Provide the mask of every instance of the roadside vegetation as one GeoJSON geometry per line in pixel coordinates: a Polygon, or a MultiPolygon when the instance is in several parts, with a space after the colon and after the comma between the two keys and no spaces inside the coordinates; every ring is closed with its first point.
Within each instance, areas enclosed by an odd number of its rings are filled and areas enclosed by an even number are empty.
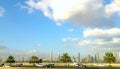
{"type": "Polygon", "coordinates": [[[106,55],[102,58],[104,58],[104,62],[107,63],[115,63],[116,61],[116,59],[114,55],[112,54],[114,53],[108,52],[104,54],[106,55]]]}
{"type": "MultiPolygon", "coordinates": [[[[120,69],[120,67],[116,67],[111,65],[116,62],[116,57],[112,54],[114,53],[108,52],[107,51],[103,57],[104,63],[104,64],[108,64],[109,65],[94,66],[90,66],[86,64],[88,63],[83,63],[75,65],[73,65],[74,61],[73,63],[71,56],[67,53],[64,53],[62,54],[57,62],[52,62],[52,64],[49,60],[48,63],[46,60],[45,62],[40,59],[38,58],[40,57],[38,57],[34,55],[33,55],[26,61],[19,61],[19,62],[15,60],[14,56],[11,55],[7,57],[5,61],[3,63],[1,58],[0,60],[1,62],[0,66],[2,67],[6,65],[6,64],[11,67],[15,67],[13,68],[18,67],[20,67],[22,69],[26,68],[25,69],[33,68],[31,69],[40,68],[47,68],[45,67],[52,68],[57,68],[55,69],[59,68],[64,69],[64,68],[75,69],[120,69]]],[[[90,64],[94,64],[96,63],[92,63],[90,64]]],[[[96,64],[100,64],[102,63],[98,63],[96,64]]]]}

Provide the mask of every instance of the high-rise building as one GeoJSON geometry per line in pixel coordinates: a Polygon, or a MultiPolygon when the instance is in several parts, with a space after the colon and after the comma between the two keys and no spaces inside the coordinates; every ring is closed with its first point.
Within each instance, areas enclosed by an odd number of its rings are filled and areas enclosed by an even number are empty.
{"type": "Polygon", "coordinates": [[[94,62],[99,62],[100,60],[99,56],[99,52],[97,52],[94,57],[94,62]]]}
{"type": "Polygon", "coordinates": [[[78,57],[78,62],[80,62],[80,53],[78,51],[78,56],[77,59],[78,57]]]}
{"type": "MultiPolygon", "coordinates": [[[[120,51],[118,54],[118,58],[120,58],[120,51]]],[[[117,61],[120,62],[120,59],[117,61]]]]}
{"type": "Polygon", "coordinates": [[[92,55],[91,58],[91,62],[94,62],[94,59],[92,55]]]}
{"type": "Polygon", "coordinates": [[[61,55],[60,57],[60,53],[58,53],[58,57],[57,61],[60,61],[61,55]]]}
{"type": "Polygon", "coordinates": [[[85,55],[82,59],[82,62],[87,62],[87,59],[85,55]]]}
{"type": "Polygon", "coordinates": [[[119,60],[120,56],[120,52],[113,52],[114,57],[116,58],[116,62],[120,62],[120,58],[119,60]]]}
{"type": "Polygon", "coordinates": [[[93,62],[93,57],[90,55],[88,55],[87,58],[87,62],[93,62]]]}
{"type": "Polygon", "coordinates": [[[94,57],[94,62],[97,62],[97,58],[96,53],[94,57]]]}
{"type": "Polygon", "coordinates": [[[76,62],[76,59],[74,55],[73,58],[73,62],[76,62]]]}
{"type": "Polygon", "coordinates": [[[99,56],[99,52],[96,53],[97,61],[98,63],[100,60],[99,56]]]}

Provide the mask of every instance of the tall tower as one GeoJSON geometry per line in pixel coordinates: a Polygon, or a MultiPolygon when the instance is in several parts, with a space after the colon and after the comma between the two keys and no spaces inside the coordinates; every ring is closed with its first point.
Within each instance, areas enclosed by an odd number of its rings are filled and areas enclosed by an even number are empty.
{"type": "MultiPolygon", "coordinates": [[[[118,54],[118,58],[120,58],[120,51],[118,54]]],[[[120,62],[120,59],[117,61],[120,62]]]]}
{"type": "Polygon", "coordinates": [[[80,53],[78,51],[78,64],[80,61],[80,53]]]}
{"type": "Polygon", "coordinates": [[[97,62],[97,58],[96,53],[94,57],[94,62],[97,62]]]}
{"type": "Polygon", "coordinates": [[[89,54],[86,56],[87,62],[89,62],[91,61],[91,56],[89,54]]]}
{"type": "Polygon", "coordinates": [[[97,61],[98,63],[100,60],[99,56],[99,52],[96,53],[97,61]]]}
{"type": "Polygon", "coordinates": [[[119,59],[118,57],[118,53],[117,52],[113,52],[114,58],[115,56],[117,63],[119,59]]]}

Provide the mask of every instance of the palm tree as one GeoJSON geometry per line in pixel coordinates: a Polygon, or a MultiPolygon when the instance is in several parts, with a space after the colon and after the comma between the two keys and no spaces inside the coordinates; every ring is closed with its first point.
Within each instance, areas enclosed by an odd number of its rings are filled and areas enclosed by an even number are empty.
{"type": "Polygon", "coordinates": [[[106,55],[102,58],[104,58],[104,62],[106,62],[111,63],[116,61],[116,59],[113,54],[114,53],[108,52],[104,54],[106,55]]]}
{"type": "Polygon", "coordinates": [[[69,57],[68,53],[63,53],[62,57],[61,55],[60,61],[65,62],[63,63],[71,62],[72,61],[70,55],[69,57]]]}

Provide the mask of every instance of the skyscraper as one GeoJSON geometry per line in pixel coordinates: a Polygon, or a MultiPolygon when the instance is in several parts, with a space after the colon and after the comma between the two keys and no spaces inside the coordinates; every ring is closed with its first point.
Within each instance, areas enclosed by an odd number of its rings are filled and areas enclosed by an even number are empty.
{"type": "Polygon", "coordinates": [[[97,62],[97,58],[96,53],[94,57],[94,62],[97,62]]]}
{"type": "Polygon", "coordinates": [[[80,62],[80,53],[78,51],[78,56],[77,59],[78,57],[78,62],[80,62]]]}
{"type": "MultiPolygon", "coordinates": [[[[118,58],[120,58],[120,51],[118,54],[118,58]]],[[[120,62],[120,59],[117,61],[120,62]]]]}
{"type": "Polygon", "coordinates": [[[100,60],[99,56],[99,52],[96,53],[97,61],[98,63],[100,60]]]}

